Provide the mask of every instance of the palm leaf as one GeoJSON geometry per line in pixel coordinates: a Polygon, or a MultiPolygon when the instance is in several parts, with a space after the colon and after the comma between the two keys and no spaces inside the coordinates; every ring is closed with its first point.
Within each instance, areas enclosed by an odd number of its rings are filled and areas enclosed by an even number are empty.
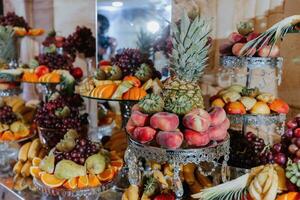
{"type": "Polygon", "coordinates": [[[248,179],[249,177],[249,173],[246,174],[236,179],[210,188],[204,189],[199,193],[192,195],[192,198],[202,200],[233,200],[231,199],[238,200],[242,200],[245,196],[247,192],[246,188],[248,179]]]}
{"type": "Polygon", "coordinates": [[[300,15],[295,15],[286,18],[278,22],[271,27],[260,35],[260,36],[252,40],[245,44],[243,48],[241,50],[241,55],[245,56],[250,55],[252,49],[256,49],[258,50],[264,46],[265,44],[272,45],[273,48],[273,46],[278,40],[282,40],[287,33],[291,33],[296,32],[295,29],[295,25],[297,25],[300,21],[300,15]]]}

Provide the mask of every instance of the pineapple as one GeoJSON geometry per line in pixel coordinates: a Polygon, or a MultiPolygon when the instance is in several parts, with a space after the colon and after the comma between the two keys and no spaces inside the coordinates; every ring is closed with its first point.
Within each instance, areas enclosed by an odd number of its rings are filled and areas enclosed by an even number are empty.
{"type": "Polygon", "coordinates": [[[174,24],[172,25],[173,37],[172,41],[173,45],[171,65],[171,73],[173,76],[166,80],[164,84],[164,90],[163,94],[167,110],[179,114],[184,114],[190,111],[188,108],[204,108],[203,100],[200,86],[198,84],[199,79],[203,73],[204,68],[206,67],[206,63],[208,59],[208,52],[210,46],[208,42],[208,35],[211,29],[207,22],[202,19],[198,16],[193,20],[190,19],[185,11],[179,25],[174,24]],[[169,105],[177,99],[181,99],[181,101],[176,100],[177,106],[169,105]],[[187,98],[179,98],[186,95],[190,101],[182,101],[182,100],[187,98]]]}
{"type": "Polygon", "coordinates": [[[14,31],[12,27],[8,26],[9,27],[0,26],[0,64],[0,68],[6,68],[9,61],[10,61],[15,58],[16,58],[17,54],[17,51],[15,45],[16,43],[14,35],[14,31]]]}

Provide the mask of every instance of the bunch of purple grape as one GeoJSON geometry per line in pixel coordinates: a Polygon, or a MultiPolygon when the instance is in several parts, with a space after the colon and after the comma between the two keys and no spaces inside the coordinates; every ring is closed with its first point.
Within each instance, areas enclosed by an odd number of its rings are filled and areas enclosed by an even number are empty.
{"type": "Polygon", "coordinates": [[[73,55],[77,52],[76,51],[85,55],[85,57],[94,57],[96,54],[96,40],[94,36],[92,35],[92,31],[88,28],[83,26],[83,27],[76,26],[76,31],[72,34],[68,36],[64,45],[64,49],[68,52],[73,55]]]}
{"type": "Polygon", "coordinates": [[[231,148],[229,163],[229,165],[242,168],[251,168],[257,166],[261,164],[261,160],[259,158],[259,154],[264,150],[265,146],[264,141],[262,138],[258,138],[256,135],[251,132],[247,133],[248,134],[244,135],[240,132],[231,132],[231,140],[230,144],[231,148]]]}
{"type": "Polygon", "coordinates": [[[74,60],[73,58],[66,54],[61,55],[55,52],[54,53],[50,53],[40,54],[36,57],[37,62],[38,60],[39,65],[44,65],[48,67],[51,71],[53,70],[62,69],[70,71],[72,69],[74,60]]]}
{"type": "Polygon", "coordinates": [[[84,127],[82,126],[87,124],[87,115],[85,114],[81,115],[80,116],[78,107],[74,106],[73,106],[66,101],[67,100],[62,97],[60,97],[56,99],[48,102],[38,109],[34,120],[40,127],[47,128],[56,129],[60,129],[64,132],[65,132],[69,129],[74,129],[78,131],[79,133],[82,129],[84,127]],[[68,116],[62,118],[58,117],[55,113],[56,111],[64,108],[66,105],[70,110],[70,112],[68,116]]]}
{"type": "Polygon", "coordinates": [[[121,68],[122,72],[124,76],[131,75],[132,75],[138,70],[142,63],[146,63],[143,55],[139,49],[134,49],[126,48],[128,49],[124,49],[119,53],[115,55],[115,56],[111,61],[113,65],[116,65],[121,68]]]}
{"type": "Polygon", "coordinates": [[[0,25],[4,26],[21,27],[26,29],[27,30],[31,29],[30,28],[28,24],[23,17],[17,15],[13,12],[9,12],[4,16],[0,16],[0,25]]]}
{"type": "Polygon", "coordinates": [[[12,107],[6,105],[0,108],[0,122],[3,124],[11,124],[16,121],[17,121],[17,117],[15,113],[12,111],[12,107]]]}
{"type": "Polygon", "coordinates": [[[101,150],[100,149],[99,145],[87,139],[83,138],[78,138],[80,139],[76,139],[76,145],[74,149],[69,152],[61,152],[56,149],[54,152],[56,162],[58,162],[63,159],[70,160],[71,160],[78,164],[83,165],[88,157],[97,153],[101,150]]]}

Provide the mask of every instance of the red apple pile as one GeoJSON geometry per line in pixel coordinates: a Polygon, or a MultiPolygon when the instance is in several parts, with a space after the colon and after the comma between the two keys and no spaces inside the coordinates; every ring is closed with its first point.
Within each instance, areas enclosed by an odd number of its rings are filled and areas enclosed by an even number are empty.
{"type": "Polygon", "coordinates": [[[127,131],[133,139],[143,144],[148,143],[154,144],[166,149],[177,149],[183,146],[194,147],[203,147],[207,145],[212,141],[221,141],[225,139],[227,135],[227,130],[230,125],[230,123],[226,116],[226,113],[223,108],[218,107],[214,107],[208,112],[202,109],[195,109],[185,115],[186,116],[180,117],[174,113],[164,112],[159,112],[152,115],[143,113],[135,106],[130,118],[126,126],[127,131]]]}
{"type": "MultiPolygon", "coordinates": [[[[241,56],[241,51],[240,51],[246,43],[256,38],[261,34],[253,31],[249,32],[244,32],[240,30],[238,31],[240,32],[234,32],[230,34],[227,40],[220,47],[219,51],[221,55],[232,56],[241,56]]],[[[279,55],[279,48],[276,44],[272,47],[266,42],[267,43],[260,48],[258,49],[252,49],[248,56],[263,57],[278,57],[279,55]]]]}

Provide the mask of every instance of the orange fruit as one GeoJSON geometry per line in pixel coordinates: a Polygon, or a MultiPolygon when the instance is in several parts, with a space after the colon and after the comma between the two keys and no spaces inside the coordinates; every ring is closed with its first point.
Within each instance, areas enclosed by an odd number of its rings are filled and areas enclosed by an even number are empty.
{"type": "Polygon", "coordinates": [[[123,160],[119,159],[120,160],[115,160],[111,161],[110,165],[111,163],[111,166],[115,167],[119,170],[122,168],[124,163],[123,164],[123,160]]]}
{"type": "Polygon", "coordinates": [[[31,29],[28,31],[28,35],[34,36],[38,36],[43,34],[45,32],[44,29],[38,28],[34,28],[36,29],[31,29]]]}
{"type": "Polygon", "coordinates": [[[40,173],[41,175],[41,181],[47,186],[51,188],[55,188],[59,187],[63,185],[65,181],[64,179],[59,179],[52,174],[46,173],[40,173]]]}
{"type": "Polygon", "coordinates": [[[66,181],[63,185],[64,187],[71,190],[77,188],[78,180],[78,179],[79,178],[76,177],[72,178],[66,181]]]}
{"type": "Polygon", "coordinates": [[[60,82],[60,75],[57,73],[53,72],[50,74],[50,78],[49,82],[53,83],[57,83],[60,82]]]}
{"type": "Polygon", "coordinates": [[[113,179],[114,175],[114,170],[113,168],[109,168],[105,170],[101,173],[97,175],[99,176],[98,177],[101,182],[109,181],[113,179]]]}
{"type": "Polygon", "coordinates": [[[31,166],[30,168],[30,172],[31,176],[32,176],[36,178],[40,178],[40,173],[41,171],[39,167],[37,166],[31,166]]]}
{"type": "Polygon", "coordinates": [[[41,162],[41,158],[37,157],[34,157],[32,161],[32,166],[39,166],[40,162],[41,162]]]}
{"type": "Polygon", "coordinates": [[[23,36],[27,34],[27,30],[25,28],[19,27],[13,27],[14,31],[17,36],[23,36]]]}
{"type": "Polygon", "coordinates": [[[87,175],[83,176],[80,176],[78,179],[78,188],[83,188],[88,186],[89,184],[89,180],[87,175]]]}
{"type": "Polygon", "coordinates": [[[97,177],[97,176],[93,174],[89,174],[88,177],[89,181],[88,179],[89,185],[91,187],[96,187],[100,185],[101,185],[101,183],[97,177]]]}
{"type": "Polygon", "coordinates": [[[30,133],[29,129],[25,129],[14,133],[14,137],[17,139],[24,138],[30,134],[30,133]]]}
{"type": "Polygon", "coordinates": [[[8,141],[12,141],[16,139],[15,138],[14,134],[10,131],[5,131],[2,135],[1,139],[4,140],[8,141]]]}

